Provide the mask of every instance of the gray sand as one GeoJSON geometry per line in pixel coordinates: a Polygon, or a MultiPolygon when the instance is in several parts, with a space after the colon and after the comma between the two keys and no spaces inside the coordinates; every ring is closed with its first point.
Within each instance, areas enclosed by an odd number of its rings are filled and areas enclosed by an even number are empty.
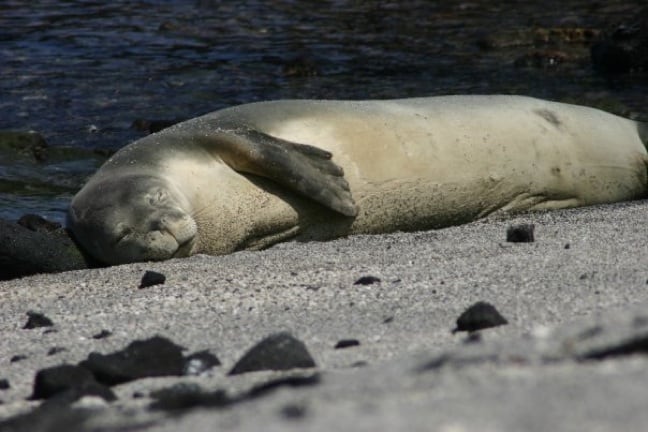
{"type": "Polygon", "coordinates": [[[86,397],[76,404],[96,411],[87,427],[139,425],[149,431],[274,430],[416,430],[465,431],[644,430],[648,420],[648,359],[641,353],[580,362],[583,356],[631,341],[648,339],[648,244],[645,227],[648,220],[648,201],[606,206],[499,218],[436,231],[373,236],[358,236],[325,243],[285,243],[262,252],[244,252],[222,257],[198,256],[186,259],[38,276],[0,283],[1,308],[0,349],[0,378],[8,378],[12,388],[0,392],[0,417],[4,419],[38,405],[28,401],[35,372],[45,367],[84,360],[91,351],[108,353],[125,347],[130,341],[160,334],[187,348],[186,353],[210,349],[224,364],[199,377],[175,377],[140,380],[115,387],[119,400],[109,405],[86,397]],[[320,372],[321,384],[300,388],[282,388],[267,395],[225,408],[197,409],[177,418],[147,410],[149,391],[181,382],[196,382],[206,390],[225,389],[232,395],[242,394],[252,386],[286,374],[311,374],[320,372]],[[259,372],[230,377],[226,374],[245,351],[270,333],[286,330],[305,343],[319,368],[285,373],[259,372]],[[466,333],[450,333],[462,311],[480,299],[491,303],[509,320],[509,325],[482,331],[482,342],[466,343],[466,333]],[[535,243],[505,243],[506,227],[526,221],[536,224],[535,243]],[[55,332],[22,329],[28,310],[40,311],[53,320],[55,332]],[[145,270],[156,270],[168,276],[165,284],[144,289],[137,288],[145,270]],[[367,274],[381,278],[381,283],[354,286],[354,281],[367,274]],[[361,346],[335,350],[337,340],[355,338],[361,346]],[[104,340],[91,338],[104,328],[114,333],[104,340]],[[28,356],[24,361],[9,362],[16,353],[28,356]],[[46,354],[53,346],[67,349],[54,355],[46,354]],[[137,391],[146,397],[132,398],[137,391]]]}

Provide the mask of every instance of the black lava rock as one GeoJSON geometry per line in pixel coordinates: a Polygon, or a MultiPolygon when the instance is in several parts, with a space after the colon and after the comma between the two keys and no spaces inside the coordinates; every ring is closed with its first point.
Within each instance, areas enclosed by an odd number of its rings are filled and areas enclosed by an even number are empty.
{"type": "Polygon", "coordinates": [[[206,392],[196,384],[179,383],[173,386],[155,391],[150,394],[150,398],[156,400],[149,405],[149,409],[153,410],[176,411],[181,411],[199,407],[224,407],[234,402],[227,394],[224,390],[218,390],[211,392],[206,392]]]}
{"type": "Polygon", "coordinates": [[[334,348],[337,349],[341,349],[350,347],[359,346],[360,344],[359,340],[353,339],[344,339],[337,342],[334,348]]]}
{"type": "Polygon", "coordinates": [[[140,289],[145,288],[156,285],[163,284],[165,283],[166,279],[165,275],[154,271],[146,271],[141,280],[139,287],[140,289]]]}
{"type": "Polygon", "coordinates": [[[22,329],[32,329],[36,328],[53,326],[53,322],[49,318],[42,314],[37,312],[31,311],[27,312],[28,319],[22,329]]]}
{"type": "Polygon", "coordinates": [[[354,285],[370,285],[379,282],[381,282],[381,279],[377,277],[369,275],[365,276],[363,276],[354,282],[354,285]]]}
{"type": "Polygon", "coordinates": [[[165,376],[182,376],[185,362],[180,347],[164,337],[156,336],[146,340],[133,342],[124,349],[114,353],[105,355],[97,353],[92,353],[79,365],[91,371],[99,382],[110,386],[146,377],[165,376]]]}
{"type": "Polygon", "coordinates": [[[10,384],[8,380],[6,379],[0,379],[0,390],[6,390],[10,388],[10,384]]]}
{"type": "Polygon", "coordinates": [[[58,347],[53,347],[48,350],[47,355],[49,356],[57,354],[61,352],[67,351],[67,348],[63,347],[59,347],[57,346],[58,347]]]}
{"type": "Polygon", "coordinates": [[[510,226],[507,230],[507,242],[534,242],[534,224],[521,224],[519,225],[514,225],[510,226]]]}
{"type": "Polygon", "coordinates": [[[286,419],[295,420],[301,419],[306,416],[307,412],[306,406],[299,404],[289,404],[282,407],[280,411],[281,416],[286,419]]]}
{"type": "Polygon", "coordinates": [[[13,363],[18,362],[24,360],[28,358],[28,356],[20,354],[16,354],[18,355],[15,355],[10,358],[10,362],[13,363]]]}
{"type": "Polygon", "coordinates": [[[185,358],[184,371],[184,375],[198,375],[216,366],[220,366],[221,364],[220,360],[213,354],[208,351],[200,351],[185,358]]]}
{"type": "Polygon", "coordinates": [[[112,332],[104,329],[100,331],[99,333],[92,335],[93,340],[94,339],[101,339],[106,338],[112,335],[112,332]]]}
{"type": "Polygon", "coordinates": [[[240,359],[229,373],[231,375],[254,371],[267,370],[286,370],[296,368],[308,368],[317,366],[303,343],[295,338],[290,333],[282,332],[267,337],[252,348],[240,359]]]}
{"type": "Polygon", "coordinates": [[[457,326],[452,332],[465,331],[475,331],[487,328],[508,324],[508,322],[491,304],[481,301],[474,304],[464,311],[456,321],[457,326]]]}
{"type": "Polygon", "coordinates": [[[37,232],[49,232],[54,231],[61,228],[61,223],[52,222],[38,215],[32,214],[25,214],[19,218],[17,222],[19,226],[20,225],[32,231],[37,232]]]}
{"type": "Polygon", "coordinates": [[[40,273],[49,273],[88,268],[98,264],[85,255],[77,246],[66,230],[62,229],[51,231],[32,230],[13,222],[0,219],[0,281],[40,273]]]}
{"type": "Polygon", "coordinates": [[[48,145],[44,137],[40,133],[32,131],[24,131],[0,130],[0,152],[7,153],[13,156],[20,156],[29,158],[37,162],[42,162],[47,159],[48,149],[48,145]]]}
{"type": "Polygon", "coordinates": [[[53,396],[66,391],[73,391],[75,395],[74,399],[78,399],[82,396],[90,395],[102,397],[105,401],[112,401],[116,400],[115,394],[107,387],[97,382],[93,374],[88,370],[82,367],[73,365],[65,364],[41,370],[37,373],[34,382],[32,395],[29,399],[47,399],[53,396]]]}

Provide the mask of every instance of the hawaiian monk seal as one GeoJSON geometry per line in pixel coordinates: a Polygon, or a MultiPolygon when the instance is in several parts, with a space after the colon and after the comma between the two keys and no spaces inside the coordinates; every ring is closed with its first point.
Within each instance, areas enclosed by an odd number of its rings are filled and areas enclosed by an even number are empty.
{"type": "Polygon", "coordinates": [[[198,253],[224,254],[243,249],[259,249],[284,240],[329,239],[349,234],[420,230],[465,223],[498,211],[510,212],[541,209],[554,209],[629,200],[645,196],[648,190],[647,153],[648,129],[645,125],[595,109],[516,96],[442,96],[437,97],[376,101],[336,101],[292,100],[252,103],[221,110],[176,125],[128,145],[108,160],[74,198],[69,209],[68,225],[78,242],[96,259],[110,264],[185,256],[198,253]]]}

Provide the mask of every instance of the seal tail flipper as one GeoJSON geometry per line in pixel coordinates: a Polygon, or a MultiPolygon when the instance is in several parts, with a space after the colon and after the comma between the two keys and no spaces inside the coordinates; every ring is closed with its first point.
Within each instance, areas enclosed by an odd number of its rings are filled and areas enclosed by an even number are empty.
{"type": "Polygon", "coordinates": [[[313,146],[295,143],[277,138],[252,129],[237,129],[233,130],[221,130],[206,137],[208,144],[214,144],[214,148],[223,161],[238,171],[261,176],[270,179],[335,211],[350,217],[356,216],[358,211],[350,191],[348,183],[345,179],[343,169],[333,162],[331,153],[313,146]]]}

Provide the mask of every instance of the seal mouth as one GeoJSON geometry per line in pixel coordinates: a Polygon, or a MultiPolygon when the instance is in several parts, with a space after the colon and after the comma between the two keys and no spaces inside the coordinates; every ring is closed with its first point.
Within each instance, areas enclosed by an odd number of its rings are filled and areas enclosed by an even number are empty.
{"type": "MultiPolygon", "coordinates": [[[[175,252],[170,256],[173,258],[186,257],[190,256],[193,248],[194,242],[194,237],[192,237],[180,243],[176,237],[177,244],[178,242],[178,247],[175,252]]],[[[170,234],[173,236],[173,234],[169,233],[170,234]]]]}

